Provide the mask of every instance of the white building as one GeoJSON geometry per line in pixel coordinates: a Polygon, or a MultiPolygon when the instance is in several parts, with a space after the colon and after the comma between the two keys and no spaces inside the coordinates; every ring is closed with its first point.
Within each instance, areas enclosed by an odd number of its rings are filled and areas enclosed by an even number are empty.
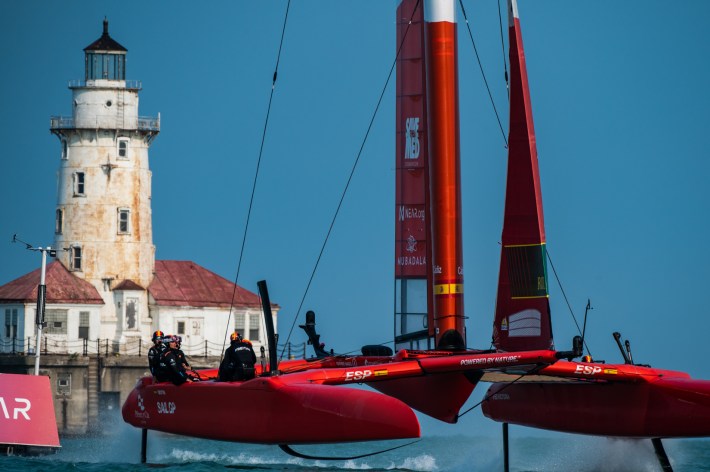
{"type": "MultiPolygon", "coordinates": [[[[104,19],[102,36],[85,48],[85,79],[69,82],[72,93],[72,117],[51,117],[51,131],[60,139],[60,148],[54,248],[68,248],[57,253],[57,260],[47,266],[46,328],[43,333],[43,349],[56,353],[104,350],[129,354],[144,353],[150,343],[151,332],[158,330],[183,336],[183,350],[189,354],[219,355],[233,328],[252,341],[257,352],[266,340],[259,296],[189,261],[156,261],[152,237],[151,178],[148,149],[160,130],[160,117],[140,117],[138,113],[140,82],[126,80],[126,49],[108,35],[108,21],[104,19]]],[[[0,322],[5,322],[0,337],[0,352],[31,351],[34,347],[37,286],[40,278],[39,269],[0,287],[0,322]]],[[[275,325],[278,307],[273,306],[275,325]]]]}

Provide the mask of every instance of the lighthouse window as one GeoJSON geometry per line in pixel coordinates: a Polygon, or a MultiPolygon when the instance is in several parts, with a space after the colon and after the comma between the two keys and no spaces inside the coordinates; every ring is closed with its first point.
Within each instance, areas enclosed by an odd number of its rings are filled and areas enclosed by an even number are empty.
{"type": "Polygon", "coordinates": [[[68,145],[66,140],[62,140],[61,142],[62,146],[62,151],[61,158],[64,160],[68,159],[68,145]]]}
{"type": "Polygon", "coordinates": [[[245,314],[241,313],[241,314],[237,313],[239,314],[235,314],[235,331],[236,331],[242,335],[244,335],[245,325],[245,314]]]}
{"type": "Polygon", "coordinates": [[[67,335],[67,310],[46,310],[45,315],[45,320],[46,324],[45,333],[48,334],[60,334],[67,335]]]}
{"type": "Polygon", "coordinates": [[[130,209],[120,208],[118,211],[118,234],[126,234],[130,233],[130,209]]]}
{"type": "Polygon", "coordinates": [[[118,158],[121,159],[127,159],[128,157],[128,151],[129,139],[127,138],[119,138],[118,141],[118,158]]]}
{"type": "Polygon", "coordinates": [[[80,339],[89,339],[90,312],[86,311],[81,311],[79,314],[79,325],[78,334],[80,339]]]}
{"type": "Polygon", "coordinates": [[[18,311],[15,307],[15,309],[5,309],[5,329],[6,327],[5,337],[15,339],[17,335],[18,311]]]}
{"type": "Polygon", "coordinates": [[[259,340],[259,314],[249,314],[249,340],[259,340]]]}
{"type": "Polygon", "coordinates": [[[71,269],[79,272],[82,268],[82,251],[81,247],[77,246],[73,246],[71,249],[71,269]]]}
{"type": "Polygon", "coordinates": [[[127,298],[126,301],[126,308],[125,317],[126,329],[137,329],[138,319],[138,299],[134,298],[127,298]]]}
{"type": "Polygon", "coordinates": [[[85,172],[76,172],[73,174],[74,182],[74,196],[85,196],[85,172]]]}
{"type": "Polygon", "coordinates": [[[63,228],[63,210],[61,209],[57,209],[56,212],[55,230],[55,234],[62,234],[63,228]]]}

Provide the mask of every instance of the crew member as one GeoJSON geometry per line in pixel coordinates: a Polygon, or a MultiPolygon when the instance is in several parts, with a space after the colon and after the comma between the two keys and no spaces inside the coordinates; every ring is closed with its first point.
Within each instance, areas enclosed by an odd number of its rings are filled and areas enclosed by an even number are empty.
{"type": "Polygon", "coordinates": [[[149,369],[155,380],[160,381],[168,380],[161,375],[160,364],[160,358],[162,354],[168,347],[163,342],[164,332],[158,330],[153,333],[152,337],[153,347],[152,345],[148,352],[149,369]]]}
{"type": "Polygon", "coordinates": [[[230,337],[230,345],[225,351],[223,360],[219,369],[219,381],[248,380],[255,377],[255,370],[256,356],[250,341],[243,339],[239,332],[233,332],[230,337]]]}
{"type": "Polygon", "coordinates": [[[175,336],[176,340],[176,354],[185,371],[193,369],[187,360],[185,355],[181,348],[181,344],[182,340],[181,336],[177,335],[179,336],[175,336]]]}
{"type": "Polygon", "coordinates": [[[182,363],[180,362],[176,351],[178,351],[177,345],[178,343],[177,336],[168,336],[167,339],[168,347],[162,354],[160,358],[160,370],[165,373],[168,379],[176,385],[180,385],[186,382],[191,382],[182,363]]]}

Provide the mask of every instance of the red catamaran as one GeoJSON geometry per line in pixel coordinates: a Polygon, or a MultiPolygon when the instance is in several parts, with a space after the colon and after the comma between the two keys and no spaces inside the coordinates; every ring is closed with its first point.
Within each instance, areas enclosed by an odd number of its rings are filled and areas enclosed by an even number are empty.
{"type": "MultiPolygon", "coordinates": [[[[428,234],[422,254],[426,261],[426,273],[418,273],[431,288],[431,309],[424,314],[433,321],[423,330],[428,350],[400,350],[394,355],[335,356],[312,360],[286,361],[276,365],[275,342],[270,342],[270,367],[253,380],[238,382],[203,381],[175,386],[168,383],[156,383],[150,377],[142,378],[123,406],[123,420],[137,427],[213,439],[276,444],[297,444],[373,440],[418,437],[421,431],[411,407],[446,422],[456,422],[460,408],[467,399],[484,371],[512,369],[516,372],[527,372],[555,362],[560,354],[549,348],[507,353],[466,349],[463,307],[463,278],[461,236],[456,54],[456,32],[453,0],[433,2],[423,11],[418,2],[404,1],[398,10],[398,37],[403,44],[399,66],[401,91],[414,81],[423,92],[426,81],[430,94],[415,115],[402,107],[399,121],[409,120],[409,158],[422,154],[421,142],[411,139],[429,122],[427,159],[428,167],[417,166],[420,184],[431,181],[431,193],[422,184],[417,189],[420,206],[414,212],[425,211],[424,224],[431,218],[433,228],[420,231],[428,234]],[[339,387],[351,383],[366,383],[387,394],[339,387]],[[236,421],[254,426],[244,430],[227,427],[236,421]],[[420,61],[415,74],[405,70],[416,58],[420,61]]],[[[268,296],[263,282],[260,286],[268,326],[270,320],[268,296]]],[[[202,378],[215,378],[216,371],[203,371],[202,378]]],[[[413,287],[403,284],[404,292],[413,287]]]]}
{"type": "MultiPolygon", "coordinates": [[[[659,438],[710,436],[710,381],[691,379],[687,373],[658,369],[633,363],[628,343],[624,349],[619,342],[625,364],[594,363],[588,356],[584,362],[559,361],[540,370],[540,376],[531,376],[514,383],[496,383],[489,389],[482,407],[485,415],[497,421],[566,432],[619,437],[651,438],[664,470],[671,469],[659,438]]],[[[509,352],[521,350],[553,348],[547,279],[545,235],[536,146],[531,104],[520,23],[516,0],[509,0],[510,113],[508,170],[499,282],[493,334],[496,349],[509,352]]]]}
{"type": "MultiPolygon", "coordinates": [[[[662,451],[659,437],[710,436],[710,382],[690,379],[687,374],[636,365],[629,359],[621,365],[570,361],[582,354],[582,338],[577,338],[572,352],[558,352],[554,350],[549,303],[546,246],[536,146],[519,21],[515,0],[508,1],[511,62],[509,160],[498,294],[493,332],[495,350],[467,350],[464,320],[461,215],[456,27],[454,0],[417,1],[403,0],[397,10],[397,161],[395,255],[396,298],[395,329],[396,355],[368,347],[360,357],[320,354],[316,359],[276,362],[275,342],[269,342],[271,365],[252,380],[237,382],[203,381],[176,386],[142,378],[123,406],[123,420],[137,427],[213,439],[286,445],[419,437],[420,429],[412,408],[443,421],[456,422],[460,408],[486,373],[513,374],[507,382],[493,383],[482,406],[485,414],[494,420],[556,430],[599,435],[655,438],[656,449],[662,451]],[[353,383],[365,383],[385,394],[342,387],[353,383]],[[252,426],[244,431],[228,427],[238,421],[252,426]],[[522,374],[527,381],[511,382],[522,374]]],[[[260,284],[268,331],[270,306],[264,282],[260,284]]],[[[306,330],[318,346],[313,319],[307,319],[306,330]]],[[[200,372],[203,378],[216,378],[216,370],[200,372]]]]}

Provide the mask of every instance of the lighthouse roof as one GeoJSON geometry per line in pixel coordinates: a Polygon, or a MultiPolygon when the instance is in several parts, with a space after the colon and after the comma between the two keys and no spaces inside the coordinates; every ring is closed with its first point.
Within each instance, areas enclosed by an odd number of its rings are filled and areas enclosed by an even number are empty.
{"type": "MultiPolygon", "coordinates": [[[[155,276],[148,289],[158,306],[220,307],[225,308],[232,306],[239,307],[261,307],[259,296],[210,271],[191,261],[157,260],[155,264],[155,276]]],[[[275,303],[271,307],[279,307],[275,303]]]]}
{"type": "Polygon", "coordinates": [[[83,50],[86,51],[104,51],[123,52],[127,52],[127,49],[120,44],[109,36],[108,29],[108,20],[104,18],[103,23],[103,33],[101,37],[92,43],[83,50]]]}
{"type": "MultiPolygon", "coordinates": [[[[46,265],[45,283],[47,288],[46,297],[46,302],[54,304],[104,304],[103,299],[92,284],[75,276],[58,261],[54,261],[46,265]]],[[[25,303],[37,300],[37,289],[41,276],[41,268],[31,272],[0,287],[0,303],[16,302],[25,303]]]]}

